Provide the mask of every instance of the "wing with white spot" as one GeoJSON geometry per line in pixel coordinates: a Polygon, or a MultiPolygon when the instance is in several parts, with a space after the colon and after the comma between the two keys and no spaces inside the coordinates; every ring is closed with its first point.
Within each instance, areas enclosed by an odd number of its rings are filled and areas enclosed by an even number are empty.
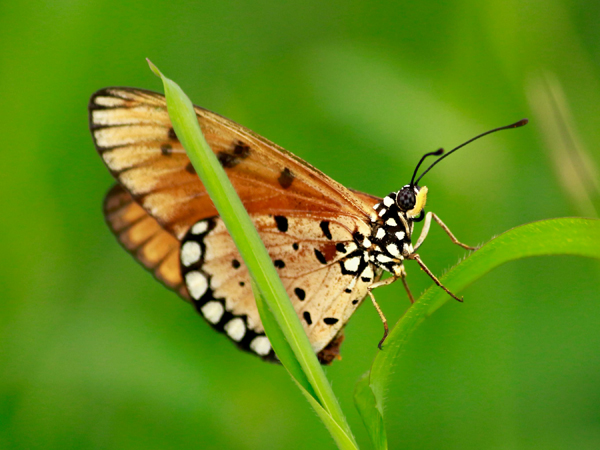
{"type": "MultiPolygon", "coordinates": [[[[252,218],[316,353],[320,352],[338,336],[348,320],[365,296],[369,285],[378,279],[381,273],[375,273],[352,239],[357,225],[341,218],[318,219],[302,217],[262,215],[252,214],[252,218]]],[[[199,222],[184,236],[181,256],[182,260],[182,273],[193,302],[200,313],[218,330],[226,334],[243,349],[256,352],[252,343],[259,336],[265,336],[251,288],[249,274],[221,219],[214,217],[199,222]],[[194,233],[196,226],[200,232],[194,233]]]]}

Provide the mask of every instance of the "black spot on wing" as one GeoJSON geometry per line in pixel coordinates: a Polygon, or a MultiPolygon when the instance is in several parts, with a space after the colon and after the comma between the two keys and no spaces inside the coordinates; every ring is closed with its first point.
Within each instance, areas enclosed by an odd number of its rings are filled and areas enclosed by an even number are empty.
{"type": "Polygon", "coordinates": [[[314,251],[317,260],[323,264],[327,264],[326,258],[322,252],[315,248],[314,251]]]}
{"type": "Polygon", "coordinates": [[[340,242],[336,244],[336,249],[338,252],[345,253],[346,251],[345,245],[342,243],[340,242]]]}
{"type": "Polygon", "coordinates": [[[186,171],[191,174],[194,175],[196,174],[196,172],[191,162],[187,164],[185,168],[186,171]]]}
{"type": "Polygon", "coordinates": [[[312,319],[310,313],[307,311],[306,310],[303,314],[303,318],[304,318],[308,325],[312,325],[312,319]]]}
{"type": "Polygon", "coordinates": [[[237,165],[250,155],[250,147],[246,144],[238,140],[231,151],[221,151],[217,153],[217,157],[223,168],[231,168],[237,165]]]}
{"type": "Polygon", "coordinates": [[[354,299],[353,301],[352,299],[352,304],[355,305],[360,301],[358,299],[354,299]]]}
{"type": "Polygon", "coordinates": [[[297,243],[293,243],[292,247],[293,247],[294,250],[298,250],[299,248],[299,244],[297,243]]]}
{"type": "Polygon", "coordinates": [[[300,300],[304,300],[306,296],[306,294],[304,290],[300,288],[295,288],[294,291],[296,295],[300,300]]]}
{"type": "Polygon", "coordinates": [[[321,221],[320,223],[320,227],[325,237],[330,240],[332,239],[332,235],[330,230],[329,228],[330,222],[328,221],[321,221]]]}
{"type": "Polygon", "coordinates": [[[278,230],[282,232],[287,232],[288,228],[288,221],[286,217],[284,216],[274,216],[278,230]]]}
{"type": "Polygon", "coordinates": [[[294,180],[295,176],[291,171],[290,169],[286,167],[281,173],[279,178],[278,179],[279,184],[285,189],[289,188],[294,180]]]}
{"type": "Polygon", "coordinates": [[[233,150],[233,154],[237,157],[241,159],[243,159],[247,158],[250,154],[250,147],[246,144],[241,141],[238,141],[235,146],[233,150]]]}
{"type": "Polygon", "coordinates": [[[285,262],[283,260],[277,259],[279,260],[275,260],[273,263],[275,267],[281,269],[285,267],[285,262]]]}
{"type": "Polygon", "coordinates": [[[240,161],[241,160],[234,155],[230,153],[221,151],[221,152],[217,153],[217,157],[223,168],[230,168],[236,166],[240,161]]]}
{"type": "Polygon", "coordinates": [[[331,317],[328,317],[323,319],[325,324],[329,325],[333,325],[339,321],[339,319],[331,317]]]}
{"type": "Polygon", "coordinates": [[[236,259],[235,258],[232,262],[232,266],[234,269],[238,269],[241,265],[241,263],[236,259]]]}
{"type": "Polygon", "coordinates": [[[175,132],[174,128],[171,127],[168,131],[168,138],[172,140],[178,140],[177,136],[175,132]]]}

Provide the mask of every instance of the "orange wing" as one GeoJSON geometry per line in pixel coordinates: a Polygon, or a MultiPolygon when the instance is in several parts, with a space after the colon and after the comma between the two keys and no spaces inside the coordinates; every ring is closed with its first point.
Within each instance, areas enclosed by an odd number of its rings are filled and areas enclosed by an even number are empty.
{"type": "Polygon", "coordinates": [[[129,193],[121,185],[114,185],[106,195],[103,209],[107,223],[122,245],[128,252],[166,286],[180,294],[183,298],[189,301],[189,295],[182,279],[179,264],[179,254],[180,242],[171,234],[162,228],[160,224],[135,202],[129,193]]]}
{"type": "MultiPolygon", "coordinates": [[[[168,116],[165,99],[162,95],[142,90],[127,88],[106,88],[95,93],[89,102],[90,128],[98,151],[112,174],[132,195],[135,200],[168,231],[180,239],[193,224],[202,219],[217,215],[214,207],[175,134],[168,116]]],[[[366,194],[354,193],[287,151],[247,129],[221,116],[199,107],[194,107],[205,138],[221,162],[248,212],[288,214],[301,213],[321,214],[326,217],[335,217],[341,214],[353,217],[359,221],[368,221],[374,204],[379,200],[366,194]]]]}
{"type": "MultiPolygon", "coordinates": [[[[90,126],[97,149],[109,169],[119,183],[106,195],[104,211],[107,222],[123,246],[160,281],[189,301],[191,292],[195,307],[215,329],[224,333],[239,346],[266,359],[274,358],[254,303],[249,276],[212,203],[171,126],[164,97],[151,92],[127,88],[106,88],[94,94],[90,102],[90,126]],[[208,231],[196,234],[194,223],[208,231]]],[[[196,107],[199,122],[206,139],[222,164],[257,228],[274,263],[315,350],[326,363],[337,354],[344,325],[365,296],[368,285],[380,277],[381,272],[366,266],[363,273],[349,274],[342,266],[347,258],[357,261],[353,236],[357,231],[366,236],[370,233],[370,221],[379,198],[347,189],[297,157],[249,130],[209,111],[196,107]]]]}

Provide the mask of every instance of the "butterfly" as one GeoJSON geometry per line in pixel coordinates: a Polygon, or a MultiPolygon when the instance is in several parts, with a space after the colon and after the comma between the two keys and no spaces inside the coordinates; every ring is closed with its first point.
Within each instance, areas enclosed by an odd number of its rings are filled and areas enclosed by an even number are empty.
{"type": "MultiPolygon", "coordinates": [[[[242,126],[196,105],[195,110],[202,132],[230,179],[260,235],[317,355],[322,363],[327,364],[338,357],[345,325],[363,300],[369,295],[382,319],[387,336],[387,322],[371,291],[401,278],[410,300],[414,301],[406,282],[405,260],[416,260],[435,282],[457,300],[461,300],[444,287],[425,265],[416,252],[427,235],[432,220],[436,221],[458,245],[471,250],[475,249],[458,241],[433,212],[424,213],[428,188],[417,185],[423,175],[452,151],[440,157],[415,181],[420,164],[428,157],[443,155],[443,149],[423,155],[410,183],[382,198],[346,188],[298,157],[242,126]],[[425,219],[422,233],[413,247],[412,241],[414,223],[425,219]],[[384,271],[392,275],[381,281],[384,271]]],[[[230,236],[178,139],[170,121],[164,96],[142,89],[111,87],[95,92],[89,102],[89,125],[97,151],[117,182],[106,195],[103,208],[106,222],[123,247],[161,282],[191,303],[213,328],[223,333],[241,348],[267,360],[278,360],[262,325],[252,292],[249,274],[230,236]]],[[[500,129],[522,125],[522,121],[500,129]]]]}

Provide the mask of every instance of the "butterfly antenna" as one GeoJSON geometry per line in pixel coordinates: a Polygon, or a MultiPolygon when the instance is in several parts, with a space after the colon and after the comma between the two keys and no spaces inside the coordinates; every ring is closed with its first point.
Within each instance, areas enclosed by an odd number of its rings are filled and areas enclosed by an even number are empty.
{"type": "Polygon", "coordinates": [[[443,154],[444,152],[443,148],[441,148],[437,150],[437,151],[424,154],[417,165],[412,176],[410,186],[414,186],[414,179],[417,173],[420,166],[427,157],[432,156],[439,156],[443,154]]]}
{"type": "MultiPolygon", "coordinates": [[[[506,126],[496,128],[483,133],[465,142],[447,153],[439,158],[430,165],[420,176],[415,183],[418,184],[425,174],[432,169],[435,165],[448,156],[459,149],[472,142],[482,137],[495,132],[502,130],[513,128],[517,128],[525,125],[528,123],[528,119],[522,119],[522,120],[506,126]]],[[[424,155],[426,156],[430,154],[424,155]]]]}

